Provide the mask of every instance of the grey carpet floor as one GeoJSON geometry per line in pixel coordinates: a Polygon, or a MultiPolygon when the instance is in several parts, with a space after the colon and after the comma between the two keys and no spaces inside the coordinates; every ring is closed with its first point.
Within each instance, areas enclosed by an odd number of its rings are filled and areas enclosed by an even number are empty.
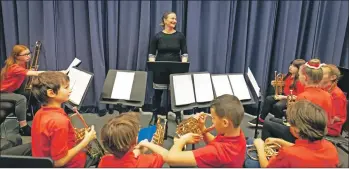
{"type": "MultiPolygon", "coordinates": [[[[97,114],[89,113],[83,114],[83,116],[86,121],[88,125],[94,125],[98,138],[100,135],[100,131],[103,125],[111,118],[118,115],[118,112],[114,111],[115,112],[111,114],[107,114],[101,117],[100,118],[97,114]]],[[[254,137],[254,128],[249,127],[248,121],[253,119],[254,117],[246,113],[245,114],[241,127],[246,137],[254,137]]],[[[151,112],[141,112],[141,126],[143,127],[147,127],[151,118],[152,114],[151,112]]],[[[174,117],[170,116],[169,115],[168,128],[168,135],[173,136],[175,135],[176,124],[174,120],[174,117]]],[[[348,163],[349,155],[344,152],[340,149],[338,149],[338,153],[343,167],[349,167],[348,163]]],[[[173,144],[173,140],[169,138],[164,142],[164,148],[169,149],[173,144]]],[[[8,120],[5,122],[8,129],[11,128],[16,127],[10,124],[14,124],[12,120],[8,120]]],[[[22,137],[23,139],[23,143],[26,143],[31,142],[31,137],[22,137]]],[[[77,126],[77,127],[81,127],[82,126],[80,122],[75,119],[73,119],[73,124],[77,126]]],[[[197,144],[194,146],[197,148],[204,146],[204,142],[201,142],[197,144]]],[[[210,126],[212,124],[210,120],[207,120],[206,126],[210,126]]],[[[192,146],[187,146],[187,149],[190,150],[192,146]]],[[[168,167],[167,163],[162,167],[168,167]]],[[[216,134],[214,130],[212,134],[216,134]]],[[[30,121],[29,124],[31,123],[30,121]]]]}

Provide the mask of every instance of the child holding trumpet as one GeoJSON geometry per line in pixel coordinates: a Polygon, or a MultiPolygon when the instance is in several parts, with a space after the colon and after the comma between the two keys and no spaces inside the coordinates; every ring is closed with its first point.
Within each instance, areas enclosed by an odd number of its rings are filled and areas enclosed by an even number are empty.
{"type": "Polygon", "coordinates": [[[223,95],[216,98],[213,102],[210,109],[213,123],[213,127],[207,129],[205,126],[205,120],[208,114],[200,113],[195,115],[196,119],[198,119],[202,135],[191,133],[184,134],[174,142],[174,144],[170,150],[167,159],[167,163],[171,166],[177,167],[182,166],[213,167],[213,168],[224,167],[236,167],[241,168],[243,165],[246,146],[246,141],[243,133],[240,127],[241,122],[244,116],[244,109],[241,103],[237,97],[230,95],[223,95]],[[186,144],[193,144],[199,142],[202,138],[207,145],[204,147],[191,151],[181,151],[186,144]],[[217,130],[218,135],[214,136],[207,131],[211,130],[213,128],[217,130]]]}

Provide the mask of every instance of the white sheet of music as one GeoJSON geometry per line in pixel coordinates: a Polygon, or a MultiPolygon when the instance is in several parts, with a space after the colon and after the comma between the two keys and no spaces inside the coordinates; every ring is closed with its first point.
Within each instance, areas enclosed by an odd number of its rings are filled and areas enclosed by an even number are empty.
{"type": "Polygon", "coordinates": [[[199,74],[193,74],[194,86],[196,101],[199,102],[199,103],[212,101],[214,98],[212,87],[211,77],[209,73],[201,73],[199,74]]]}
{"type": "Polygon", "coordinates": [[[248,73],[247,71],[248,79],[249,77],[251,84],[252,82],[252,85],[256,92],[258,97],[260,97],[260,87],[259,87],[257,82],[252,72],[248,66],[248,73]]]}
{"type": "Polygon", "coordinates": [[[250,93],[249,95],[249,90],[248,88],[244,77],[243,74],[240,74],[236,75],[229,75],[229,79],[233,90],[234,95],[241,100],[250,100],[251,98],[250,93]]]}
{"type": "Polygon", "coordinates": [[[68,75],[70,79],[70,88],[72,91],[69,98],[70,101],[75,104],[80,105],[84,94],[87,89],[89,83],[92,77],[92,75],[74,68],[71,68],[68,74],[68,75]]]}
{"type": "Polygon", "coordinates": [[[194,91],[193,86],[191,75],[175,75],[177,76],[173,76],[173,80],[175,100],[175,104],[179,106],[180,105],[185,105],[193,103],[195,103],[194,91]]]}
{"type": "Polygon", "coordinates": [[[130,100],[131,93],[134,79],[135,72],[122,72],[118,71],[116,74],[116,75],[112,92],[111,97],[111,98],[115,99],[130,100]]]}
{"type": "Polygon", "coordinates": [[[218,97],[222,95],[227,94],[233,95],[233,92],[231,88],[229,80],[227,75],[213,75],[215,76],[211,76],[212,80],[216,95],[218,97]]]}
{"type": "Polygon", "coordinates": [[[81,60],[77,59],[79,58],[74,58],[74,59],[67,69],[65,70],[69,72],[72,67],[76,66],[81,63],[81,60]]]}

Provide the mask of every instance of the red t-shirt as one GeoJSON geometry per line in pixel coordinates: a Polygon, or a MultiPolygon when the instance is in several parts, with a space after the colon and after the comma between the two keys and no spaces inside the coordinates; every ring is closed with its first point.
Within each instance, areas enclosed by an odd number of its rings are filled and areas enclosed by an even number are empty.
{"type": "Polygon", "coordinates": [[[120,159],[111,154],[106,155],[102,157],[99,163],[98,168],[160,168],[164,165],[164,161],[161,155],[157,154],[141,154],[136,158],[134,157],[134,153],[132,152],[128,152],[121,158],[120,159]]]}
{"type": "Polygon", "coordinates": [[[18,89],[19,89],[26,77],[26,75],[28,71],[26,68],[25,63],[24,65],[14,64],[8,68],[8,69],[4,79],[1,81],[0,90],[2,92],[13,92],[18,89]]]}
{"type": "Polygon", "coordinates": [[[296,100],[300,100],[304,99],[309,101],[319,106],[324,109],[327,115],[328,122],[326,123],[329,124],[330,124],[331,120],[333,117],[333,113],[332,96],[327,92],[320,88],[314,87],[305,87],[305,88],[304,92],[298,95],[296,100]]]}
{"type": "MultiPolygon", "coordinates": [[[[293,84],[294,78],[292,76],[288,76],[284,81],[284,95],[287,96],[291,94],[290,89],[291,85],[293,84]]],[[[304,87],[299,80],[297,80],[295,85],[296,85],[292,92],[293,95],[297,95],[296,96],[304,91],[304,87]]]]}
{"type": "Polygon", "coordinates": [[[295,141],[295,145],[290,147],[284,147],[280,149],[277,156],[272,157],[269,161],[268,168],[336,168],[339,163],[339,159],[337,151],[333,144],[326,140],[322,140],[316,141],[312,143],[307,140],[301,140],[299,139],[295,141]]]}
{"type": "Polygon", "coordinates": [[[240,135],[235,137],[226,137],[222,135],[219,135],[207,145],[204,147],[194,150],[193,151],[198,168],[242,168],[245,158],[246,145],[246,141],[244,135],[242,131],[240,131],[240,135]]]}
{"type": "Polygon", "coordinates": [[[341,89],[337,86],[332,90],[331,94],[332,95],[333,113],[333,119],[335,115],[336,116],[340,119],[340,121],[336,121],[333,123],[329,123],[328,126],[328,134],[332,136],[339,136],[342,129],[342,127],[346,120],[347,116],[347,102],[346,97],[341,89]]]}
{"type": "MultiPolygon", "coordinates": [[[[32,139],[32,153],[33,157],[50,157],[53,161],[58,160],[66,156],[69,150],[73,148],[76,144],[75,131],[73,126],[69,118],[65,112],[62,108],[42,107],[35,115],[33,120],[31,133],[32,139]]],[[[86,153],[81,151],[67,163],[64,167],[69,168],[84,168],[86,161],[86,153]]]]}

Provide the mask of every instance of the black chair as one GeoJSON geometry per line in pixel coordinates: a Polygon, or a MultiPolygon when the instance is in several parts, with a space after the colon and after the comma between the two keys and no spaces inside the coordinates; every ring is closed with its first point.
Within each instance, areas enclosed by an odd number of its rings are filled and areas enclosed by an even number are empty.
{"type": "Polygon", "coordinates": [[[0,158],[0,168],[52,168],[54,167],[53,162],[54,161],[50,158],[37,157],[25,156],[15,156],[5,155],[1,155],[0,158]]]}
{"type": "Polygon", "coordinates": [[[6,101],[0,101],[0,125],[1,125],[3,129],[1,129],[2,132],[3,130],[6,138],[7,136],[7,128],[5,122],[6,119],[17,119],[15,115],[14,116],[15,106],[13,103],[6,101]]]}

